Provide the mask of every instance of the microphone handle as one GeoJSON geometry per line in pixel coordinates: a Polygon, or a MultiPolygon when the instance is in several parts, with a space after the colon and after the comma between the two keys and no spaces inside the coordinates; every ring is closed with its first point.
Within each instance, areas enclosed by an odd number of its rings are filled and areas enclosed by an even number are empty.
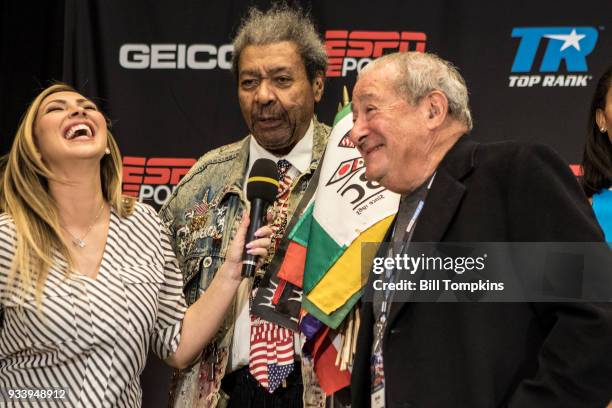
{"type": "MultiPolygon", "coordinates": [[[[259,198],[255,198],[251,201],[250,222],[247,232],[245,244],[255,239],[254,233],[262,226],[265,224],[265,219],[267,207],[269,204],[264,200],[259,198]]],[[[253,277],[255,273],[257,262],[257,256],[252,255],[244,252],[243,256],[242,277],[253,277]]]]}

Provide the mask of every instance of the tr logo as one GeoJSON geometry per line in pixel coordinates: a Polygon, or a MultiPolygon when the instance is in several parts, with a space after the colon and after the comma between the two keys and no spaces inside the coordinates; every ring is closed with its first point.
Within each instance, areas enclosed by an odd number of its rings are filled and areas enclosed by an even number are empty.
{"type": "Polygon", "coordinates": [[[586,58],[593,50],[598,38],[598,31],[592,27],[518,27],[513,29],[512,36],[521,38],[519,46],[512,67],[512,73],[518,73],[531,72],[541,43],[546,43],[543,39],[548,40],[538,72],[559,72],[561,61],[565,61],[565,66],[568,72],[584,72],[588,70],[586,58]]]}

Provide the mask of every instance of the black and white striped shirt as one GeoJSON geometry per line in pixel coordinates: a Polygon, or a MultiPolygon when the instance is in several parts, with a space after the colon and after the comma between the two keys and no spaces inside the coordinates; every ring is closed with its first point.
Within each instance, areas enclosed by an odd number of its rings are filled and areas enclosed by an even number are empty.
{"type": "MultiPolygon", "coordinates": [[[[0,213],[0,306],[4,314],[0,332],[0,389],[39,389],[60,388],[67,391],[68,405],[92,407],[104,406],[137,407],[142,403],[139,376],[144,367],[150,342],[160,358],[165,359],[176,350],[180,339],[181,324],[186,308],[182,292],[182,278],[166,233],[155,211],[149,206],[137,204],[131,217],[121,218],[112,210],[108,235],[97,279],[92,279],[82,275],[72,274],[66,280],[63,270],[66,263],[57,257],[56,265],[51,269],[43,291],[42,314],[38,310],[33,296],[20,301],[7,289],[7,279],[14,253],[15,229],[11,217],[0,213]],[[16,310],[20,304],[24,313],[16,310]]],[[[22,401],[23,406],[48,405],[42,400],[22,401]]]]}

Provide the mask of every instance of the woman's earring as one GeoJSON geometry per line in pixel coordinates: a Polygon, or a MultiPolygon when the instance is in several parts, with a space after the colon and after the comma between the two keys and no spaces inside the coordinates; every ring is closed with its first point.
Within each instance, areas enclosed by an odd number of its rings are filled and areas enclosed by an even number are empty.
{"type": "Polygon", "coordinates": [[[607,128],[603,127],[601,128],[600,129],[601,134],[602,133],[606,133],[606,129],[607,128]]]}
{"type": "Polygon", "coordinates": [[[109,147],[106,147],[105,149],[105,153],[106,155],[110,155],[111,151],[110,151],[109,147]]]}

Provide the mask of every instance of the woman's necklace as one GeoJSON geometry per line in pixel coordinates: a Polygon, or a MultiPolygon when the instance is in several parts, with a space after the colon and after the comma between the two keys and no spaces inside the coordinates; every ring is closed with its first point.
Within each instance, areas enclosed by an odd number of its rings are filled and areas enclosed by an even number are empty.
{"type": "Polygon", "coordinates": [[[81,249],[87,245],[84,240],[89,233],[92,229],[96,222],[99,218],[103,211],[105,202],[104,203],[104,199],[100,208],[97,214],[90,225],[87,229],[85,233],[79,238],[72,234],[64,225],[60,224],[63,229],[72,237],[72,241],[73,245],[81,249]]]}

